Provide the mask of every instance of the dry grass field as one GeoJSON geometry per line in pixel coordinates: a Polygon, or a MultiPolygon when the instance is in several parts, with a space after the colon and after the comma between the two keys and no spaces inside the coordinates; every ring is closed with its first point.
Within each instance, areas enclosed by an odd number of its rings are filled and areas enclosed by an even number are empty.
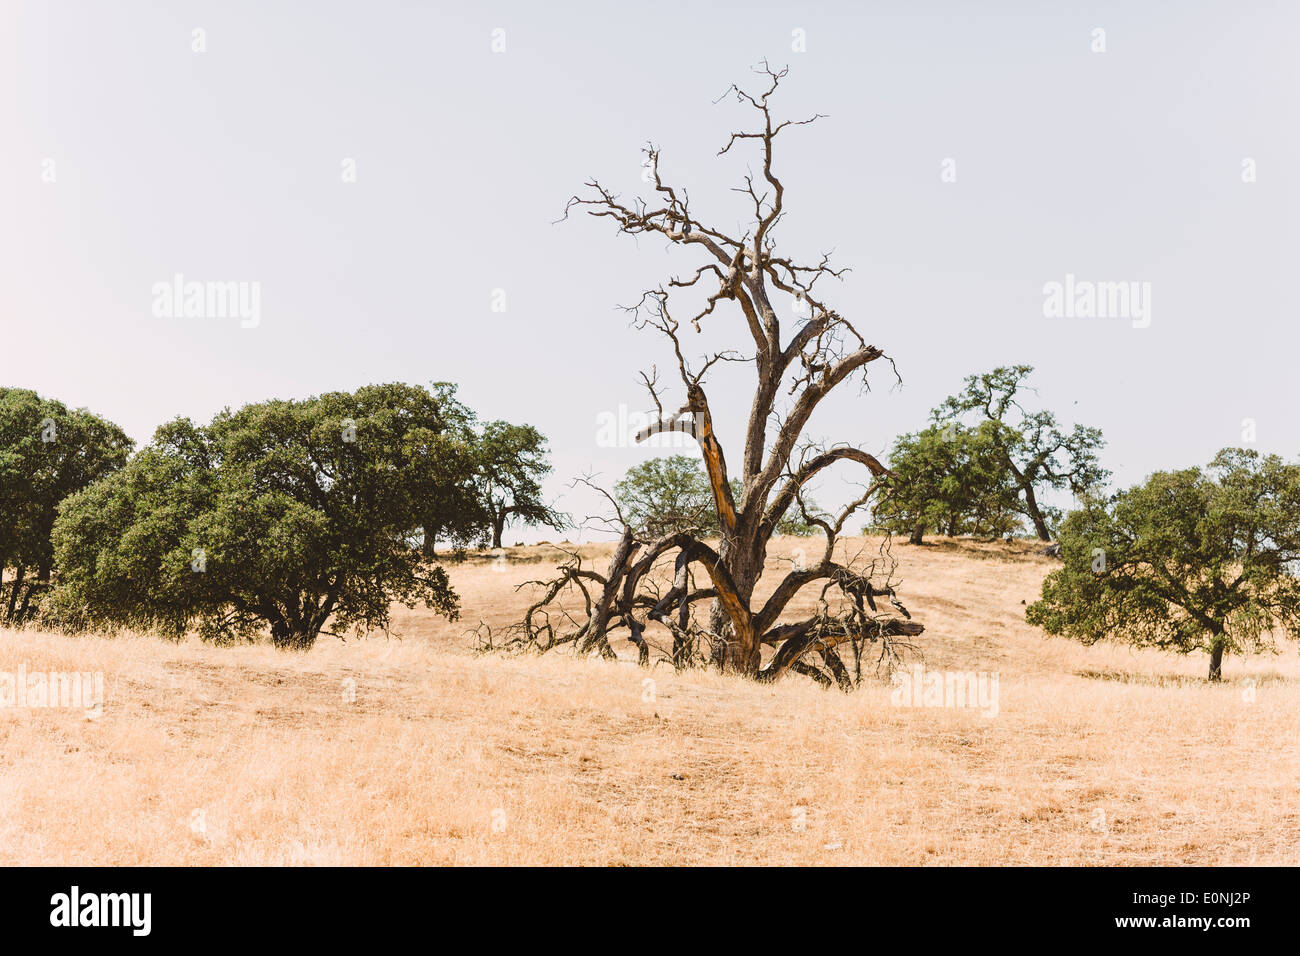
{"type": "MultiPolygon", "coordinates": [[[[481,619],[500,625],[516,618],[524,601],[515,584],[548,573],[559,555],[545,546],[511,549],[507,563],[469,560],[451,571],[465,614],[456,624],[402,609],[395,617],[401,639],[321,640],[310,653],[289,656],[264,646],[220,648],[141,637],[83,638],[0,632],[0,671],[103,671],[105,705],[94,720],[78,710],[0,710],[0,864],[960,864],[1295,864],[1300,861],[1300,669],[1294,656],[1226,661],[1223,685],[1204,683],[1206,660],[1049,640],[1023,622],[1023,601],[1032,601],[1052,563],[1028,545],[940,541],[926,548],[895,544],[904,601],[928,629],[921,639],[926,668],[998,673],[997,716],[972,708],[896,707],[883,680],[847,696],[796,677],[763,687],[719,675],[566,657],[477,656],[466,628],[481,619]]],[[[778,540],[772,570],[801,542],[778,540]]]]}

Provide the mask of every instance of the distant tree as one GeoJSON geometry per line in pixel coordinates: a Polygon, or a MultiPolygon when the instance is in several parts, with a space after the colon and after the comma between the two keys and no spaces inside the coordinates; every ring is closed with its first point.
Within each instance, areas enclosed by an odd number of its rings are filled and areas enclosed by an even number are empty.
{"type": "Polygon", "coordinates": [[[1251,451],[1224,449],[1204,472],[1197,468],[1153,474],[1146,482],[1106,500],[1090,499],[1067,517],[1059,532],[1063,567],[1046,577],[1041,598],[1027,609],[1027,619],[1052,634],[1065,635],[1089,644],[1107,638],[1184,652],[1203,650],[1210,655],[1209,680],[1220,680],[1223,655],[1273,649],[1273,631],[1300,638],[1300,466],[1251,451]]]}
{"type": "MultiPolygon", "coordinates": [[[[720,534],[720,524],[709,479],[699,459],[684,454],[650,459],[630,469],[615,487],[615,499],[629,525],[648,537],[694,530],[712,534],[720,534]]],[[[803,518],[797,499],[791,503],[774,528],[777,535],[804,536],[820,532],[820,527],[803,518]]],[[[818,515],[822,512],[812,497],[805,492],[802,499],[810,515],[818,515]]],[[[731,479],[733,497],[741,494],[739,480],[731,479]]]]}
{"type": "Polygon", "coordinates": [[[998,450],[1021,495],[1019,510],[1032,524],[1040,540],[1052,540],[1052,524],[1059,519],[1059,510],[1041,504],[1038,495],[1044,489],[1068,489],[1077,496],[1094,489],[1105,481],[1108,474],[1099,464],[1096,452],[1105,445],[1100,429],[1076,425],[1066,433],[1050,411],[1029,412],[1019,403],[1018,396],[1029,389],[1024,382],[1033,370],[1029,365],[996,368],[989,373],[967,377],[963,392],[949,398],[931,416],[938,426],[970,417],[989,422],[994,426],[987,434],[998,450]]]}
{"type": "MultiPolygon", "coordinates": [[[[799,500],[795,500],[790,506],[785,514],[777,523],[775,529],[775,534],[781,536],[806,537],[817,534],[821,531],[820,526],[812,521],[805,518],[800,510],[799,500]]],[[[804,504],[810,516],[825,518],[825,514],[813,497],[805,492],[802,497],[804,504]]]]}
{"type": "Polygon", "coordinates": [[[47,610],[53,619],[72,629],[132,627],[177,638],[193,628],[205,639],[221,642],[252,637],[265,626],[277,648],[309,649],[331,618],[336,629],[387,628],[391,603],[423,604],[454,619],[459,605],[443,568],[424,563],[417,546],[429,499],[442,489],[470,484],[476,461],[459,430],[460,413],[447,386],[434,391],[394,383],[326,394],[301,401],[270,401],[220,413],[206,428],[183,418],[164,426],[127,466],[64,501],[53,532],[57,574],[47,610]]]}
{"type": "Polygon", "coordinates": [[[70,410],[63,404],[24,389],[0,388],[0,619],[12,624],[27,619],[36,606],[33,600],[50,585],[53,563],[51,534],[60,500],[124,465],[134,445],[122,429],[84,409],[70,410]]]}
{"type": "MultiPolygon", "coordinates": [[[[830,521],[833,525],[834,519],[817,502],[807,489],[801,487],[797,491],[783,515],[775,523],[774,534],[780,536],[807,537],[823,533],[824,527],[821,522],[830,521]]],[[[735,496],[739,496],[741,492],[740,482],[733,480],[735,496]]]]}
{"type": "Polygon", "coordinates": [[[438,560],[437,544],[444,542],[455,548],[485,543],[490,520],[485,498],[479,484],[479,458],[477,419],[475,413],[457,399],[455,384],[435,381],[429,389],[438,410],[438,426],[448,449],[455,448],[456,465],[448,470],[448,479],[423,489],[420,505],[421,519],[419,550],[427,560],[438,560]]]}
{"type": "Polygon", "coordinates": [[[708,532],[716,530],[718,523],[712,490],[707,476],[698,459],[685,455],[651,458],[631,468],[615,486],[614,495],[628,524],[642,534],[653,537],[689,530],[708,532]]]}
{"type": "Polygon", "coordinates": [[[561,531],[568,523],[566,517],[548,506],[542,496],[540,481],[552,470],[547,458],[547,441],[537,429],[529,425],[517,425],[495,420],[485,426],[477,442],[479,469],[476,484],[490,523],[492,549],[501,549],[503,531],[508,524],[518,521],[527,527],[541,525],[561,531]]]}
{"type": "Polygon", "coordinates": [[[997,425],[986,421],[971,429],[955,424],[933,425],[917,433],[900,435],[890,453],[891,491],[874,508],[876,526],[894,533],[907,534],[912,544],[921,544],[927,531],[952,536],[962,534],[1001,537],[1020,528],[1018,490],[1006,462],[1001,443],[996,439],[997,425]]]}

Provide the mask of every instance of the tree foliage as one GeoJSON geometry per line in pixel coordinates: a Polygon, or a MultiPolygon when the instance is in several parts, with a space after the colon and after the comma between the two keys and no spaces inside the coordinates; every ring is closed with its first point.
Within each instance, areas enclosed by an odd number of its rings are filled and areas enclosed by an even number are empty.
{"type": "Polygon", "coordinates": [[[1062,566],[1044,581],[1041,599],[1028,608],[1027,619],[1052,634],[1065,635],[1090,644],[1107,637],[1132,643],[1186,652],[1203,650],[1210,654],[1209,679],[1220,679],[1222,654],[1256,652],[1273,648],[1275,630],[1296,639],[1300,631],[1300,466],[1248,450],[1224,449],[1204,472],[1198,468],[1152,474],[1144,483],[1105,500],[1090,499],[1067,517],[1060,530],[1062,566]]]}
{"type": "Polygon", "coordinates": [[[877,527],[909,536],[912,543],[921,544],[925,533],[1001,537],[1020,529],[1018,488],[1006,463],[1002,445],[997,439],[997,425],[985,421],[970,429],[954,422],[899,436],[890,453],[890,469],[893,474],[890,493],[877,504],[874,514],[877,527]]]}
{"type": "Polygon", "coordinates": [[[486,502],[477,479],[481,458],[478,448],[477,418],[473,411],[456,398],[456,385],[437,381],[428,389],[437,407],[437,425],[444,440],[458,448],[456,467],[448,474],[448,480],[433,483],[422,490],[419,505],[421,512],[419,546],[423,556],[432,561],[438,558],[437,545],[445,542],[456,548],[483,542],[489,522],[486,502]]]}
{"type": "MultiPolygon", "coordinates": [[[[695,532],[711,535],[720,534],[721,528],[714,497],[707,474],[698,458],[686,455],[674,455],[649,459],[631,468],[615,486],[614,496],[624,519],[642,535],[653,538],[676,532],[695,532]]],[[[778,535],[804,536],[816,533],[819,529],[801,516],[798,502],[792,502],[773,532],[778,535]]],[[[805,494],[804,503],[811,513],[820,514],[821,510],[810,496],[805,494]]],[[[732,478],[732,493],[738,498],[742,492],[740,482],[732,478]]]]}
{"type": "Polygon", "coordinates": [[[713,495],[707,475],[696,458],[685,454],[651,458],[629,469],[623,478],[615,485],[614,494],[625,520],[641,534],[652,538],[679,531],[707,533],[716,530],[718,522],[713,495]]]}
{"type": "Polygon", "coordinates": [[[1105,445],[1100,429],[1076,424],[1067,432],[1049,410],[1029,411],[1020,403],[1022,394],[1031,390],[1025,382],[1034,369],[1029,365],[998,367],[991,372],[967,377],[963,391],[947,400],[931,414],[936,425],[973,419],[991,426],[985,434],[993,444],[1020,493],[1019,511],[1029,520],[1040,539],[1051,541],[1053,525],[1059,520],[1060,511],[1039,501],[1039,496],[1045,489],[1067,489],[1077,496],[1091,491],[1104,482],[1108,474],[1099,464],[1097,453],[1105,445]]]}
{"type": "Polygon", "coordinates": [[[425,388],[391,383],[325,394],[302,401],[268,401],[221,413],[206,427],[182,418],[163,426],[126,467],[70,497],[61,507],[53,532],[57,574],[48,613],[65,626],[81,629],[127,627],[177,637],[194,628],[206,640],[248,639],[266,627],[278,648],[308,648],[331,619],[335,628],[387,628],[391,603],[426,605],[454,619],[459,605],[443,568],[424,564],[418,549],[421,526],[429,519],[428,502],[450,488],[469,487],[475,475],[475,457],[464,433],[464,413],[449,386],[425,388]]]}
{"type": "Polygon", "coordinates": [[[504,421],[492,421],[485,426],[477,442],[478,475],[475,483],[489,523],[492,548],[501,548],[504,528],[513,521],[528,526],[545,526],[560,530],[568,524],[567,518],[547,504],[542,495],[541,480],[551,471],[545,437],[533,426],[512,424],[504,421]]]}
{"type": "Polygon", "coordinates": [[[49,585],[53,564],[52,531],[59,503],[67,496],[123,466],[134,445],[122,429],[85,409],[68,409],[65,405],[24,389],[0,388],[0,579],[0,619],[13,624],[27,619],[36,607],[41,594],[49,585]]]}

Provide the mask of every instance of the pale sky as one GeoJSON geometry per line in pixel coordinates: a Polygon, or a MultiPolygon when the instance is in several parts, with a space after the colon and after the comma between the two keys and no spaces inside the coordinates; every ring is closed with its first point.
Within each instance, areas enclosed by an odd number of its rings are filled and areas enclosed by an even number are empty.
{"type": "MultiPolygon", "coordinates": [[[[0,381],[102,413],[141,441],[179,413],[205,422],[222,407],[390,381],[453,381],[480,416],[536,424],[551,440],[558,505],[580,516],[600,507],[567,483],[590,470],[609,486],[630,466],[665,449],[601,447],[598,420],[648,406],[636,372],[671,355],[655,333],[634,331],[615,306],[702,263],[658,240],[617,237],[608,222],[577,217],[555,226],[567,198],[593,175],[630,198],[641,186],[639,147],[648,139],[662,147],[661,174],[690,188],[694,214],[733,229],[744,208],[730,189],[753,164],[752,153],[714,154],[749,114],[719,96],[763,57],[791,71],[773,103],[780,116],[828,115],[784,138],[777,159],[789,213],[777,236],[783,253],[813,261],[826,249],[852,271],[825,298],[895,360],[904,385],[879,366],[869,394],[848,393],[814,417],[809,434],[883,453],[971,373],[1010,363],[1034,364],[1042,402],[1066,420],[1101,426],[1109,442],[1102,459],[1124,486],[1154,470],[1205,463],[1220,446],[1243,444],[1243,420],[1254,420],[1255,447],[1294,458],[1300,450],[1300,418],[1294,413],[1295,301],[1284,283],[1300,257],[1295,176],[1300,169],[1300,6],[1290,3],[1070,3],[1054,14],[1033,3],[906,3],[569,3],[3,2],[0,24],[0,303],[0,381]],[[192,280],[260,283],[260,322],[247,329],[235,318],[157,318],[151,288],[178,273],[192,280]],[[1151,319],[1044,317],[1043,285],[1069,276],[1096,282],[1150,282],[1151,319]]],[[[744,369],[719,375],[711,396],[724,438],[738,436],[749,402],[744,369]]],[[[706,340],[747,344],[739,313],[720,310],[706,340]]],[[[834,504],[848,491],[835,477],[814,494],[834,504]]],[[[512,529],[507,543],[557,535],[512,529]]]]}

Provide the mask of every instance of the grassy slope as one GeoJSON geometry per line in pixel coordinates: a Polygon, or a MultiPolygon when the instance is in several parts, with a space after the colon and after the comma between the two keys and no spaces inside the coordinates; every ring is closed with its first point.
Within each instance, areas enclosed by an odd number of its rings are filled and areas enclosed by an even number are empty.
{"type": "MultiPolygon", "coordinates": [[[[324,639],[307,655],[284,655],[262,646],[223,649],[130,637],[110,639],[0,633],[0,670],[101,670],[107,675],[104,714],[96,721],[68,711],[0,712],[0,864],[450,863],[1293,864],[1300,862],[1300,669],[1294,655],[1246,662],[1229,658],[1222,687],[1202,683],[1205,660],[1048,640],[1023,623],[1023,608],[1052,564],[1025,545],[942,543],[932,548],[897,547],[904,600],[928,629],[922,640],[928,668],[999,672],[1001,712],[892,707],[888,687],[878,683],[850,696],[824,691],[797,677],[770,687],[658,667],[651,700],[645,672],[629,663],[473,656],[465,622],[508,623],[523,604],[513,585],[550,571],[547,548],[517,549],[504,569],[472,562],[453,569],[467,620],[453,625],[423,613],[399,612],[400,641],[324,639]]],[[[800,541],[779,541],[769,576],[800,541]]]]}

